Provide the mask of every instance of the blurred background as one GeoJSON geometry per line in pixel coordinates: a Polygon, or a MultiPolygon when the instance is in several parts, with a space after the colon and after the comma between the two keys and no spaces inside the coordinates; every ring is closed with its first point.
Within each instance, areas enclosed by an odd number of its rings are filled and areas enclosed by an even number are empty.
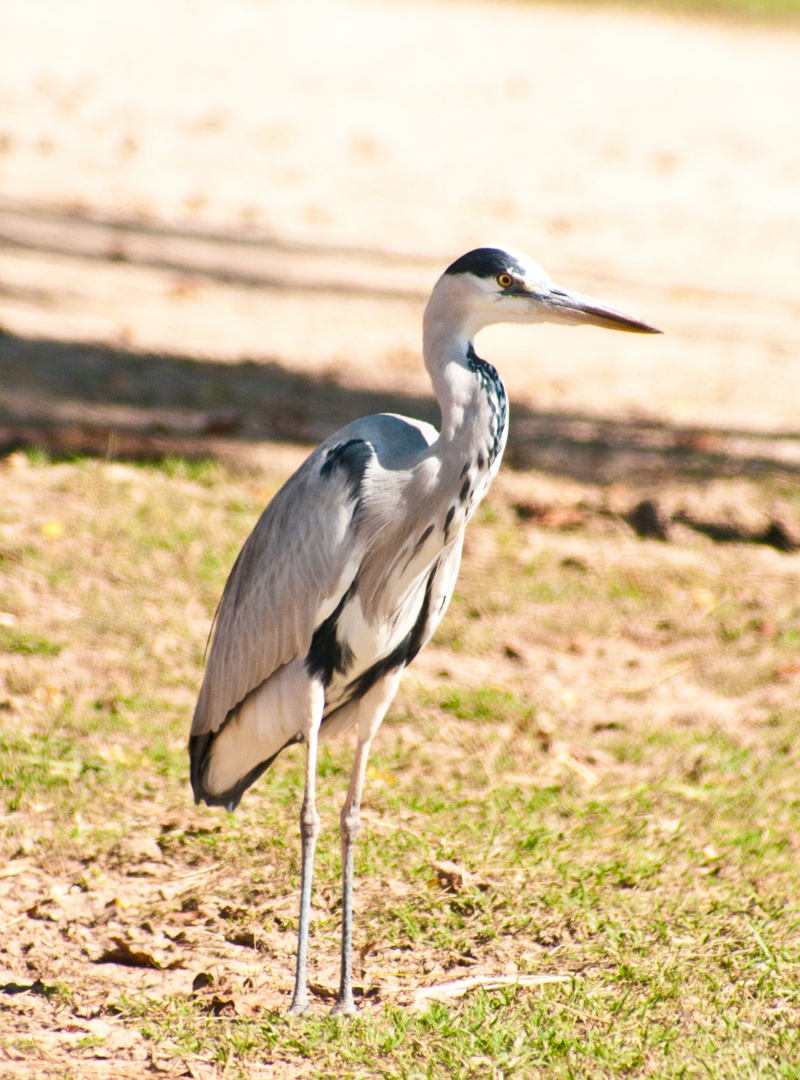
{"type": "MultiPolygon", "coordinates": [[[[436,419],[419,356],[420,314],[434,278],[464,250],[494,241],[522,248],[558,281],[617,304],[667,331],[658,342],[549,327],[534,335],[497,327],[481,336],[481,352],[500,367],[518,411],[509,461],[525,465],[554,439],[576,442],[561,421],[587,422],[584,438],[607,439],[592,422],[612,418],[629,450],[710,449],[725,456],[800,461],[794,444],[800,368],[794,363],[800,326],[800,72],[795,1],[776,6],[784,21],[746,18],[754,6],[769,15],[776,5],[650,6],[387,0],[312,0],[301,7],[279,0],[143,0],[135,5],[6,1],[0,7],[0,351],[2,444],[7,449],[37,440],[52,451],[104,451],[112,437],[118,453],[145,456],[203,435],[231,438],[246,448],[266,438],[311,443],[363,411],[404,406],[436,419]]],[[[602,480],[618,478],[631,464],[606,459],[600,468],[553,450],[553,467],[602,480]]]]}

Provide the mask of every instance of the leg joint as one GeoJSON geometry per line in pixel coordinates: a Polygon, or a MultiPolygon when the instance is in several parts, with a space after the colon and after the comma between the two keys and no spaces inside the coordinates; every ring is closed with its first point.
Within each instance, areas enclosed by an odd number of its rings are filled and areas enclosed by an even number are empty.
{"type": "Polygon", "coordinates": [[[316,839],[320,830],[320,818],[315,808],[308,808],[304,807],[301,814],[300,827],[301,837],[305,839],[316,839]]]}
{"type": "Polygon", "coordinates": [[[343,808],[340,818],[340,834],[342,839],[354,843],[359,835],[361,822],[360,809],[355,806],[351,806],[347,811],[347,807],[343,808]]]}

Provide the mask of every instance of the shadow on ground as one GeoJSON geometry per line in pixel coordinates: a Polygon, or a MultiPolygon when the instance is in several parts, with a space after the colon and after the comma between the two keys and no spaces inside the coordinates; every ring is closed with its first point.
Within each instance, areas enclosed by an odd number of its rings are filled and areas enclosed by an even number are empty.
{"type": "MultiPolygon", "coordinates": [[[[332,377],[316,378],[294,372],[269,359],[232,363],[182,356],[137,353],[121,348],[0,333],[0,454],[27,447],[39,447],[57,457],[81,454],[109,455],[124,459],[153,460],[175,452],[195,457],[214,456],[213,440],[222,437],[241,446],[273,440],[302,444],[314,444],[355,418],[381,411],[404,413],[437,423],[439,410],[433,398],[393,393],[377,393],[340,384],[332,377]]],[[[671,478],[701,482],[720,477],[800,474],[800,436],[794,432],[774,434],[717,429],[686,429],[665,423],[537,410],[512,401],[511,430],[506,460],[512,468],[537,470],[589,483],[665,481],[671,478]]]]}
{"type": "MultiPolygon", "coordinates": [[[[0,454],[36,446],[59,458],[85,454],[148,461],[174,454],[203,457],[232,452],[269,441],[314,444],[357,417],[383,411],[403,413],[438,423],[438,408],[432,397],[368,391],[339,383],[335,378],[301,375],[267,357],[233,363],[50,338],[17,336],[0,330],[0,454]]],[[[120,263],[243,287],[296,290],[311,271],[320,291],[418,304],[428,296],[422,286],[442,260],[375,249],[290,242],[249,228],[243,233],[193,229],[38,206],[0,199],[0,248],[112,265],[120,263]]],[[[688,428],[650,420],[538,410],[514,401],[506,463],[517,469],[531,469],[596,485],[624,481],[638,487],[678,479],[689,483],[734,476],[766,477],[800,475],[800,432],[772,433],[710,428],[688,428]]],[[[34,305],[49,298],[34,287],[8,287],[0,290],[34,305]]]]}
{"type": "MultiPolygon", "coordinates": [[[[443,257],[433,258],[353,245],[309,243],[297,240],[288,241],[252,227],[245,233],[187,227],[31,205],[19,201],[0,198],[0,249],[50,258],[65,258],[95,265],[126,265],[146,271],[165,272],[200,281],[239,288],[290,292],[307,289],[308,266],[314,266],[314,289],[319,293],[344,297],[370,297],[387,301],[424,302],[429,292],[420,286],[419,271],[427,271],[427,277],[441,268],[443,257]]],[[[0,282],[0,296],[29,300],[49,300],[47,291],[3,287],[0,282]]]]}

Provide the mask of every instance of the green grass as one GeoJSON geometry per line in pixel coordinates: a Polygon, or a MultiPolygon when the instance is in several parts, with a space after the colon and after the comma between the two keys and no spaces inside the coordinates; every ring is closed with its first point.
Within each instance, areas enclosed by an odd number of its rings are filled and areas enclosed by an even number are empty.
{"type": "Polygon", "coordinates": [[[57,656],[61,651],[63,646],[38,636],[23,632],[18,632],[8,627],[0,627],[0,650],[9,653],[15,653],[27,655],[57,656]]]}
{"type": "MultiPolygon", "coordinates": [[[[781,762],[764,758],[749,776],[721,772],[718,781],[693,788],[672,778],[589,794],[567,783],[530,791],[503,783],[484,796],[474,790],[455,795],[447,778],[426,787],[421,803],[414,767],[407,763],[392,785],[369,790],[366,805],[388,826],[400,817],[409,831],[367,828],[357,859],[359,886],[358,942],[376,938],[397,963],[412,969],[421,957],[468,975],[474,957],[495,957],[499,969],[512,958],[521,973],[568,975],[563,985],[473,993],[461,1003],[430,1003],[417,1010],[390,1004],[351,1023],[320,1016],[297,1024],[275,1013],[257,1020],[212,1020],[196,1005],[169,1000],[153,1006],[122,1005],[124,1014],[142,1024],[153,1041],[171,1039],[247,1076],[247,1060],[263,1060],[275,1051],[314,1061],[314,1075],[412,1077],[512,1075],[573,1076],[798,1076],[800,1037],[797,1028],[800,920],[795,901],[798,874],[793,844],[800,825],[798,798],[786,798],[790,774],[781,762]],[[479,879],[455,893],[431,887],[430,857],[455,858],[479,879]],[[412,883],[408,900],[388,905],[376,883],[398,876],[412,883]],[[757,824],[771,806],[771,823],[757,824]]],[[[276,850],[268,826],[277,804],[292,820],[298,811],[300,764],[288,758],[268,779],[258,815],[264,823],[235,855],[243,867],[279,857],[289,862],[296,886],[296,843],[276,850]]],[[[328,843],[323,843],[316,882],[322,911],[315,924],[315,945],[336,940],[338,867],[332,817],[328,812],[328,843]]],[[[348,760],[344,751],[332,753],[322,785],[322,802],[328,806],[348,760]]],[[[386,773],[397,759],[390,727],[387,747],[376,755],[375,769],[386,773]]],[[[243,837],[214,836],[213,858],[224,858],[243,837]]]]}
{"type": "MultiPolygon", "coordinates": [[[[237,815],[190,809],[185,743],[209,622],[227,570],[269,491],[252,478],[205,470],[32,462],[18,479],[4,473],[0,608],[15,617],[0,638],[2,853],[40,868],[43,909],[60,895],[111,896],[117,934],[176,933],[186,912],[199,911],[176,950],[189,971],[212,970],[209,988],[144,996],[121,985],[113,992],[92,990],[99,969],[83,959],[57,977],[48,975],[48,957],[80,940],[91,957],[109,941],[105,921],[68,922],[57,946],[58,922],[32,921],[29,895],[8,932],[64,1011],[89,998],[103,1002],[104,1017],[129,1027],[157,1056],[213,1063],[225,1077],[277,1076],[794,1078],[800,1076],[800,793],[796,670],[800,614],[797,559],[754,548],[647,544],[600,526],[569,535],[532,529],[498,500],[472,525],[474,544],[425,676],[409,674],[378,737],[370,763],[356,870],[356,977],[367,996],[362,1014],[350,1022],[328,1017],[324,1001],[303,1021],[287,1019],[280,1006],[291,985],[299,867],[298,819],[302,797],[303,748],[286,751],[246,796],[237,815]],[[474,974],[559,976],[562,982],[473,990],[461,998],[425,999],[420,989],[474,974]],[[226,959],[234,933],[256,935],[247,977],[226,959]],[[134,845],[146,839],[153,852],[138,871],[134,845]],[[150,873],[163,890],[130,890],[150,873]],[[449,861],[464,871],[448,883],[440,868],[449,861]],[[281,991],[266,1006],[257,994],[273,985],[281,991]],[[256,995],[249,1014],[231,1011],[256,995]]],[[[322,746],[317,770],[323,833],[318,847],[311,949],[313,980],[335,983],[340,911],[338,812],[349,775],[353,745],[345,739],[322,746]]],[[[34,1065],[47,1039],[2,1029],[0,1042],[34,1065]]]]}
{"type": "MultiPolygon", "coordinates": [[[[793,20],[800,17],[800,2],[796,0],[622,0],[617,6],[640,9],[675,11],[692,15],[761,20],[793,20]]],[[[586,0],[594,5],[597,0],[586,0]]]]}

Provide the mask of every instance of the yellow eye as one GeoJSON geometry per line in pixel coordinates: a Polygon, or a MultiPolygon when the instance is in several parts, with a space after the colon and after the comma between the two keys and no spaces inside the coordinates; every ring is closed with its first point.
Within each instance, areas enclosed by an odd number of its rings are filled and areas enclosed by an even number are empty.
{"type": "Polygon", "coordinates": [[[498,284],[503,288],[507,288],[511,286],[513,282],[513,278],[507,273],[502,273],[498,275],[497,280],[498,284]]]}

